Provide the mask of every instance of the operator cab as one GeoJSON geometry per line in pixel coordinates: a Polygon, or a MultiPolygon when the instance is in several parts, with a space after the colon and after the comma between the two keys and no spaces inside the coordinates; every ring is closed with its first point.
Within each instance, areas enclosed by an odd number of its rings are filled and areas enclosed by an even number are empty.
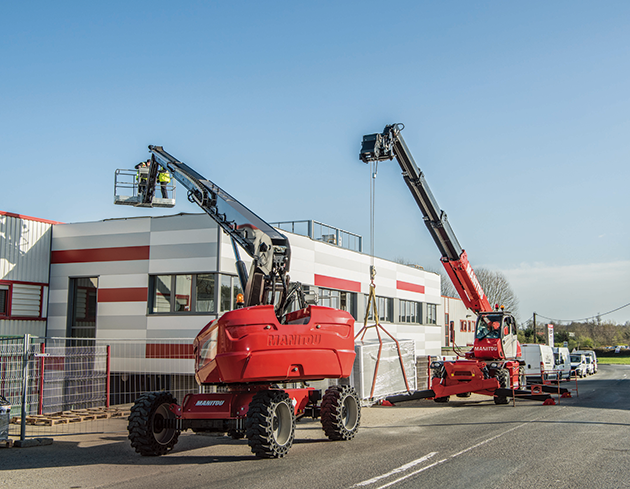
{"type": "Polygon", "coordinates": [[[137,207],[152,207],[171,208],[175,206],[175,180],[169,177],[170,182],[157,182],[154,192],[153,198],[145,203],[145,193],[148,188],[146,184],[149,177],[149,167],[141,167],[136,169],[117,169],[115,173],[114,203],[118,205],[127,205],[137,207]]]}
{"type": "Polygon", "coordinates": [[[480,313],[478,317],[475,332],[475,344],[479,346],[486,345],[488,351],[495,351],[503,358],[514,358],[518,356],[517,324],[514,318],[510,313],[503,310],[498,310],[491,312],[480,313]],[[489,345],[495,345],[493,349],[489,345]]]}

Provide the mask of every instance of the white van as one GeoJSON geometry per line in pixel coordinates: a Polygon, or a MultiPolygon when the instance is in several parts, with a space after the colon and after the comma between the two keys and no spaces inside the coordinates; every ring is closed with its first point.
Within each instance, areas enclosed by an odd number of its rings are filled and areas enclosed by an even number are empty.
{"type": "Polygon", "coordinates": [[[553,350],[555,366],[555,369],[559,371],[559,375],[561,380],[565,379],[569,379],[571,375],[571,362],[569,349],[565,347],[554,347],[553,350]]]}
{"type": "Polygon", "coordinates": [[[554,355],[552,347],[540,344],[521,344],[522,354],[521,360],[525,362],[525,374],[528,381],[555,380],[557,376],[557,370],[555,366],[554,355]],[[544,370],[544,379],[541,373],[541,363],[544,370]]]}
{"type": "Polygon", "coordinates": [[[594,351],[590,350],[575,350],[571,353],[580,354],[582,354],[588,357],[590,356],[592,361],[588,362],[588,358],[587,357],[587,362],[592,365],[589,368],[589,374],[591,374],[596,373],[598,369],[596,353],[594,351]]]}

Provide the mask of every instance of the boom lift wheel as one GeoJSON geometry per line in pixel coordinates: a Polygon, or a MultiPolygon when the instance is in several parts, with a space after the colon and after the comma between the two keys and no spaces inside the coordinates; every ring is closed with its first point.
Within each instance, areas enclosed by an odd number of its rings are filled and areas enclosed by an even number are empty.
{"type": "Polygon", "coordinates": [[[177,442],[180,433],[175,427],[176,416],[170,409],[170,404],[176,404],[176,400],[170,392],[151,392],[144,394],[137,399],[131,409],[128,425],[129,438],[132,446],[139,453],[144,456],[159,456],[165,454],[173,448],[177,442]]]}
{"type": "Polygon", "coordinates": [[[248,439],[248,444],[255,455],[262,458],[280,458],[285,456],[292,445],[294,438],[296,421],[294,407],[288,394],[280,390],[265,390],[257,393],[250,402],[246,422],[246,435],[248,439]]]}
{"type": "MultiPolygon", "coordinates": [[[[502,368],[497,370],[495,374],[495,378],[499,381],[500,388],[506,389],[509,388],[509,374],[508,370],[502,368]]],[[[494,396],[494,403],[498,405],[506,404],[510,403],[507,397],[499,396],[494,396]]]]}
{"type": "Polygon", "coordinates": [[[323,396],[321,408],[321,419],[322,427],[327,437],[331,440],[351,440],[356,434],[360,424],[361,412],[361,408],[359,399],[354,388],[350,386],[334,386],[328,388],[323,396]]]}

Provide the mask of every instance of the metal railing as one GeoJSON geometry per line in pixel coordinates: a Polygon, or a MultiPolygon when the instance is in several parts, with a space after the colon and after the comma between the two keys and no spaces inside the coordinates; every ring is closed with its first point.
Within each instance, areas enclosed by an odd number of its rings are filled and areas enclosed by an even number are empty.
{"type": "MultiPolygon", "coordinates": [[[[130,205],[137,206],[141,204],[142,200],[142,192],[138,180],[138,172],[135,170],[117,169],[115,173],[114,192],[114,203],[121,205],[130,205]]],[[[158,182],[155,188],[155,194],[153,199],[152,206],[157,207],[174,207],[176,196],[176,187],[175,180],[171,177],[171,181],[163,186],[158,182]],[[166,192],[166,197],[163,196],[162,187],[166,192]]]]}
{"type": "Polygon", "coordinates": [[[363,252],[363,239],[360,235],[313,220],[300,220],[298,221],[283,221],[270,224],[278,229],[309,237],[314,240],[322,241],[331,244],[354,251],[363,252]]]}

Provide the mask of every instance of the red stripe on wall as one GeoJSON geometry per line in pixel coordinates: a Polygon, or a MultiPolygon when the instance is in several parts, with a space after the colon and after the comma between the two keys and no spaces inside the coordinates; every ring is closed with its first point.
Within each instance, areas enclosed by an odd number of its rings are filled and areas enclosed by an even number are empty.
{"type": "Polygon", "coordinates": [[[146,344],[145,354],[146,358],[173,359],[194,359],[193,350],[193,344],[146,344]]]}
{"type": "Polygon", "coordinates": [[[109,302],[146,302],[148,294],[148,289],[145,287],[140,287],[136,288],[122,288],[98,289],[98,303],[109,302]]]}
{"type": "Polygon", "coordinates": [[[357,292],[361,292],[361,286],[360,282],[353,281],[331,277],[320,275],[314,274],[314,285],[324,287],[343,290],[357,292]]]}
{"type": "Polygon", "coordinates": [[[3,211],[0,211],[0,215],[26,220],[27,220],[44,223],[53,225],[58,224],[64,224],[61,222],[55,221],[39,218],[3,211]]]}
{"type": "Polygon", "coordinates": [[[55,264],[72,263],[97,262],[118,261],[145,260],[149,260],[150,250],[150,246],[132,246],[130,247],[96,248],[92,249],[64,250],[52,251],[51,256],[51,263],[55,264]]]}
{"type": "Polygon", "coordinates": [[[423,285],[419,285],[411,283],[401,281],[397,281],[396,286],[397,289],[402,290],[414,292],[423,294],[425,292],[425,288],[423,285]]]}

